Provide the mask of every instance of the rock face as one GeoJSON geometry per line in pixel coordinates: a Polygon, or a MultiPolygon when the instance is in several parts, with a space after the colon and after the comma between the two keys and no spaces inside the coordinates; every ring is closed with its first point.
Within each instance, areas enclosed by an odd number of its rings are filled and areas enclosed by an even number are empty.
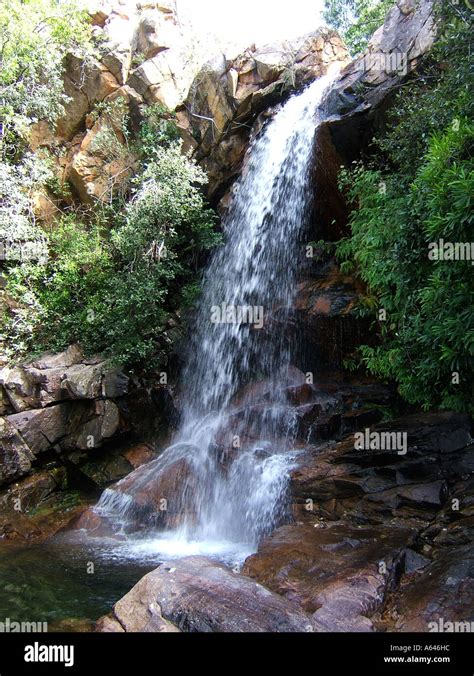
{"type": "Polygon", "coordinates": [[[302,632],[314,630],[310,618],[289,601],[261,586],[254,581],[204,557],[195,556],[164,563],[139,581],[125,597],[115,604],[111,618],[99,620],[98,631],[154,632],[159,631],[216,632],[302,632]]]}
{"type": "Polygon", "coordinates": [[[34,459],[34,455],[24,441],[14,426],[6,418],[0,418],[0,485],[7,482],[12,481],[25,474],[31,469],[31,463],[34,459]]]}
{"type": "MultiPolygon", "coordinates": [[[[89,8],[95,36],[100,44],[98,57],[85,60],[77,54],[68,54],[65,61],[64,92],[69,97],[63,116],[58,120],[54,136],[43,121],[34,126],[30,142],[33,150],[41,146],[53,148],[57,157],[57,174],[60,181],[71,186],[75,197],[86,204],[97,200],[106,202],[125,189],[136,168],[137,159],[122,132],[125,118],[133,130],[144,113],[144,107],[158,104],[172,111],[182,104],[197,72],[205,59],[178,17],[174,6],[163,3],[139,3],[134,0],[113,3],[100,0],[90,0],[89,8]]],[[[55,212],[54,199],[39,193],[36,204],[38,217],[47,222],[55,212]]]]}
{"type": "Polygon", "coordinates": [[[474,459],[470,442],[470,422],[467,416],[445,412],[408,416],[386,424],[380,423],[367,429],[378,434],[388,433],[407,435],[406,453],[402,451],[377,449],[358,450],[354,448],[355,438],[351,436],[338,444],[314,453],[309,451],[292,477],[292,489],[296,503],[303,505],[311,499],[312,512],[325,518],[338,520],[343,515],[349,515],[359,523],[381,524],[388,518],[416,519],[425,518],[438,512],[446,500],[450,486],[472,471],[474,459]]]}
{"type": "MultiPolygon", "coordinates": [[[[215,201],[221,198],[232,180],[238,175],[249,141],[251,128],[258,115],[286,98],[291,93],[306,83],[326,73],[332,63],[343,65],[348,62],[348,52],[336,32],[320,29],[296,41],[271,44],[258,49],[252,48],[237,56],[223,55],[207,63],[196,77],[179,118],[185,139],[190,146],[195,148],[194,156],[209,175],[209,196],[215,201]]],[[[257,130],[262,122],[257,122],[257,130]]]]}
{"type": "Polygon", "coordinates": [[[372,330],[370,319],[360,317],[358,313],[358,300],[365,291],[365,285],[353,276],[341,273],[338,263],[331,255],[320,251],[311,245],[307,249],[309,256],[302,267],[303,277],[296,290],[292,320],[296,323],[298,339],[301,349],[301,358],[305,365],[305,370],[310,370],[316,373],[326,369],[341,369],[344,359],[348,358],[361,343],[372,344],[375,337],[372,330]]]}
{"type": "Polygon", "coordinates": [[[335,523],[323,529],[318,521],[308,522],[302,524],[283,526],[263,542],[258,552],[246,561],[244,571],[272,590],[283,595],[311,614],[320,631],[370,631],[374,628],[368,616],[383,603],[387,589],[396,580],[403,549],[413,533],[411,529],[396,529],[387,533],[385,527],[361,527],[335,523]]]}
{"type": "Polygon", "coordinates": [[[337,174],[342,163],[350,163],[371,140],[387,109],[397,88],[417,66],[433,44],[436,34],[432,0],[423,0],[408,10],[399,3],[391,10],[384,25],[374,35],[365,54],[348,64],[348,54],[338,35],[331,31],[321,30],[311,33],[297,41],[273,44],[259,49],[250,49],[239,55],[223,55],[208,62],[198,74],[182,107],[178,109],[178,117],[187,146],[194,148],[194,156],[209,175],[208,195],[215,204],[226,195],[222,205],[227,206],[230,197],[226,192],[240,172],[249,141],[259,130],[274,106],[305,83],[325,73],[331,63],[338,63],[343,69],[327,100],[326,113],[330,120],[318,130],[315,146],[319,149],[315,161],[314,185],[316,196],[314,219],[320,235],[330,234],[329,239],[337,239],[344,230],[347,217],[347,208],[337,188],[337,174]]]}
{"type": "MultiPolygon", "coordinates": [[[[45,355],[31,362],[12,367],[4,366],[0,373],[0,505],[11,505],[15,497],[22,496],[22,513],[35,508],[49,498],[49,492],[60,492],[71,483],[89,491],[103,489],[156,457],[155,442],[172,424],[171,413],[176,414],[170,392],[162,386],[137,381],[132,384],[122,369],[98,356],[86,359],[78,345],[71,345],[65,352],[45,355]],[[67,471],[67,482],[52,482],[50,471],[67,471]],[[51,490],[40,490],[41,486],[49,486],[51,490]]],[[[7,517],[18,525],[9,532],[18,534],[21,524],[18,515],[7,517]]]]}

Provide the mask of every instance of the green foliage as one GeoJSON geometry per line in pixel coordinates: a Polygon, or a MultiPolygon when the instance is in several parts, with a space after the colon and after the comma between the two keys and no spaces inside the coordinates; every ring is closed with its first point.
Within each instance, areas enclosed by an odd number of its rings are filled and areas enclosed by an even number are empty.
{"type": "Polygon", "coordinates": [[[351,236],[338,244],[338,255],[346,270],[355,269],[368,285],[368,294],[361,304],[360,312],[378,319],[381,308],[386,312],[386,319],[375,323],[381,340],[378,346],[361,346],[362,360],[374,374],[398,381],[400,394],[408,401],[427,408],[440,407],[472,412],[472,360],[474,348],[472,293],[472,266],[470,260],[434,260],[428,253],[435,242],[469,243],[472,238],[473,152],[472,96],[470,12],[465,4],[437,3],[440,36],[421,73],[400,91],[393,106],[387,132],[374,141],[372,160],[357,164],[341,174],[341,184],[354,208],[350,218],[351,236]]]}
{"type": "Polygon", "coordinates": [[[399,178],[406,186],[411,182],[428,149],[431,137],[451,125],[456,125],[458,120],[463,117],[472,119],[474,104],[472,93],[473,84],[471,26],[471,11],[465,6],[448,3],[437,4],[438,16],[440,23],[440,38],[433,48],[429,59],[425,61],[423,71],[405,87],[398,96],[392,113],[388,132],[381,138],[376,140],[376,148],[386,160],[385,168],[397,170],[399,178]]]}
{"type": "MultiPolygon", "coordinates": [[[[89,19],[76,0],[3,0],[0,6],[0,237],[1,259],[7,269],[12,266],[29,269],[36,274],[48,257],[48,243],[45,234],[36,222],[33,206],[34,193],[43,185],[55,183],[47,154],[31,153],[28,149],[28,140],[31,126],[42,118],[52,124],[63,111],[67,98],[64,94],[62,80],[64,55],[69,50],[76,49],[87,55],[92,51],[89,19]]],[[[2,308],[6,327],[1,340],[9,339],[9,345],[4,346],[8,356],[28,349],[30,337],[38,325],[37,300],[29,287],[24,286],[23,303],[10,309],[2,308]]]]}
{"type": "Polygon", "coordinates": [[[367,283],[372,296],[369,300],[369,311],[373,316],[375,307],[386,310],[387,320],[380,322],[382,345],[362,347],[363,360],[371,371],[380,376],[398,381],[401,395],[410,402],[420,404],[426,408],[437,406],[472,411],[472,361],[474,354],[474,309],[472,305],[472,266],[470,261],[454,260],[429,260],[429,244],[441,239],[452,242],[469,242],[473,224],[472,199],[474,192],[474,163],[468,152],[474,141],[474,126],[463,119],[457,131],[451,127],[431,139],[428,151],[411,184],[407,190],[396,174],[388,176],[375,169],[366,169],[360,166],[342,175],[342,185],[358,206],[351,218],[352,236],[339,244],[338,251],[340,257],[355,260],[361,277],[367,283]],[[459,383],[452,382],[454,372],[459,373],[459,383]],[[379,190],[383,178],[385,190],[379,190]]]}
{"type": "Polygon", "coordinates": [[[140,130],[139,137],[139,145],[138,149],[141,156],[145,159],[152,155],[157,145],[167,146],[179,139],[179,132],[177,127],[175,114],[170,111],[162,104],[156,103],[145,110],[145,118],[140,130]]]}
{"type": "Polygon", "coordinates": [[[66,217],[56,224],[49,236],[50,259],[42,263],[32,262],[15,267],[9,275],[8,292],[21,303],[18,311],[12,313],[7,323],[11,357],[23,356],[25,352],[63,349],[72,342],[79,341],[88,353],[101,352],[128,366],[143,365],[153,366],[160,362],[168,346],[164,342],[163,331],[170,312],[188,302],[195,279],[195,269],[200,253],[216,244],[218,239],[213,230],[214,214],[205,206],[203,197],[197,186],[205,181],[202,171],[181,153],[180,144],[173,144],[166,148],[157,147],[141,175],[135,179],[135,190],[132,198],[119,215],[115,215],[115,224],[110,230],[105,228],[98,210],[95,219],[87,226],[74,216],[66,217]]]}
{"type": "Polygon", "coordinates": [[[0,161],[0,260],[13,261],[37,259],[44,259],[47,255],[47,247],[43,231],[36,225],[32,209],[32,195],[36,189],[50,179],[52,174],[48,160],[29,154],[24,157],[22,162],[16,166],[0,161]]]}
{"type": "Polygon", "coordinates": [[[72,212],[58,219],[46,234],[36,223],[32,206],[35,190],[46,184],[58,194],[62,193],[47,158],[27,151],[29,129],[38,119],[54,124],[67,102],[62,83],[64,56],[68,52],[80,53],[84,60],[94,53],[88,16],[81,8],[82,0],[4,0],[0,8],[0,237],[4,271],[8,272],[7,295],[3,302],[2,347],[6,356],[14,360],[49,349],[57,351],[78,340],[88,353],[101,352],[129,366],[158,363],[169,348],[169,339],[162,332],[171,312],[188,303],[196,292],[196,272],[201,253],[216,243],[213,213],[206,207],[199,186],[205,182],[204,174],[181,152],[174,115],[161,106],[150,107],[137,139],[132,137],[127,110],[121,100],[97,104],[93,114],[101,123],[90,150],[101,157],[135,165],[134,154],[137,150],[142,163],[132,183],[128,179],[107,205],[98,204],[80,215],[72,212]]]}
{"type": "Polygon", "coordinates": [[[79,49],[87,51],[91,49],[91,35],[88,17],[75,0],[3,0],[0,6],[0,120],[2,128],[1,150],[4,157],[17,158],[20,140],[24,141],[28,134],[29,126],[41,118],[53,123],[61,113],[66,99],[62,85],[63,57],[68,50],[79,49]]]}
{"type": "Polygon", "coordinates": [[[324,20],[332,27],[339,31],[352,55],[356,55],[364,51],[371,36],[384,22],[387,13],[394,4],[394,0],[325,0],[325,9],[323,13],[324,20]]]}

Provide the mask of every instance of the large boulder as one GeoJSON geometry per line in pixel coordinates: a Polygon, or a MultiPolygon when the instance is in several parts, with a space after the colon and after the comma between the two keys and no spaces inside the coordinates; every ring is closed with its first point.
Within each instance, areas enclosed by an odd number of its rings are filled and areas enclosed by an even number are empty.
{"type": "Polygon", "coordinates": [[[78,345],[72,345],[66,351],[52,355],[46,355],[36,360],[14,368],[5,367],[0,370],[0,384],[13,410],[18,413],[32,409],[48,407],[53,404],[68,400],[90,400],[104,397],[108,398],[124,396],[128,391],[128,378],[119,367],[114,366],[100,358],[85,359],[78,345]]]}
{"type": "Polygon", "coordinates": [[[63,402],[44,408],[30,410],[7,416],[4,420],[16,429],[34,456],[55,447],[64,450],[72,450],[76,449],[91,450],[100,446],[108,439],[121,430],[121,423],[120,414],[116,404],[110,400],[97,400],[90,402],[63,402]]]}
{"type": "Polygon", "coordinates": [[[205,632],[298,632],[313,631],[314,627],[308,615],[284,598],[272,592],[249,578],[232,571],[221,564],[200,556],[196,556],[166,562],[140,580],[131,591],[114,605],[112,617],[107,621],[99,621],[99,630],[103,631],[154,632],[170,631],[205,632]]]}

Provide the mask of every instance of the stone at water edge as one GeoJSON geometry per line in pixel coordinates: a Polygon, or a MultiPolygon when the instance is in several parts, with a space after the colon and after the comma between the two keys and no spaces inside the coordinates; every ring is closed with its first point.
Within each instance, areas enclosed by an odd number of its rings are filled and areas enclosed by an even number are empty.
{"type": "Polygon", "coordinates": [[[315,632],[315,626],[307,615],[289,601],[245,576],[234,572],[223,565],[202,556],[192,556],[166,562],[145,576],[114,606],[112,614],[100,619],[95,631],[160,632],[176,631],[195,632],[315,632]]]}
{"type": "Polygon", "coordinates": [[[261,543],[258,551],[246,560],[243,571],[276,593],[280,594],[312,615],[313,622],[317,623],[318,631],[373,631],[374,627],[370,618],[374,611],[382,606],[387,591],[398,576],[404,549],[411,541],[414,531],[409,528],[365,527],[344,522],[329,524],[310,518],[304,523],[290,524],[277,529],[261,543]]]}

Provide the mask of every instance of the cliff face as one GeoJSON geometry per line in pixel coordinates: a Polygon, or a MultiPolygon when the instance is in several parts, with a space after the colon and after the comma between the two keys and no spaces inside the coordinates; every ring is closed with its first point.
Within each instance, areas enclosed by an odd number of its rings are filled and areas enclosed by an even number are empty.
{"type": "MultiPolygon", "coordinates": [[[[260,130],[272,108],[306,83],[325,73],[332,63],[343,69],[328,99],[330,138],[320,129],[316,165],[315,188],[319,194],[317,213],[323,227],[334,219],[339,228],[343,226],[345,212],[334,186],[338,166],[343,162],[350,162],[370,140],[375,129],[381,124],[394,92],[416,67],[433,42],[435,35],[432,0],[424,0],[415,8],[403,2],[394,7],[383,26],[374,35],[366,54],[349,63],[348,52],[336,32],[321,28],[299,39],[250,48],[239,54],[222,53],[203,64],[213,47],[200,45],[176,14],[172,3],[142,3],[123,0],[113,3],[91,2],[91,14],[95,33],[100,45],[99,57],[85,62],[72,53],[67,56],[64,88],[70,100],[53,136],[41,121],[32,133],[32,148],[47,146],[56,150],[58,176],[63,183],[68,183],[81,202],[108,201],[134,172],[137,159],[128,147],[119,123],[127,116],[136,130],[146,109],[156,104],[175,111],[185,150],[189,150],[209,175],[208,195],[214,204],[224,197],[223,205],[228,204],[227,190],[239,174],[250,139],[260,130]],[[110,112],[104,112],[105,105],[114,107],[113,133],[120,152],[105,154],[97,141],[105,126],[110,126],[110,112]]],[[[54,200],[38,197],[38,215],[47,221],[55,214],[54,200]]]]}
{"type": "Polygon", "coordinates": [[[132,2],[122,8],[103,8],[92,15],[96,33],[101,45],[101,59],[85,63],[73,54],[68,55],[66,63],[65,90],[70,99],[64,115],[59,121],[54,139],[46,133],[42,124],[35,135],[38,143],[65,147],[66,153],[58,168],[61,180],[69,183],[80,201],[87,203],[97,199],[107,201],[135,171],[136,157],[126,150],[126,140],[120,129],[120,120],[127,116],[136,129],[146,109],[156,104],[170,110],[176,110],[178,126],[185,142],[185,150],[192,149],[195,158],[209,175],[209,197],[221,197],[226,185],[238,175],[256,115],[288,96],[292,91],[325,72],[331,62],[347,63],[348,55],[338,35],[330,31],[317,31],[296,41],[269,45],[259,49],[250,48],[241,54],[220,54],[200,68],[206,53],[201,47],[193,48],[194,37],[181,25],[175,11],[161,3],[150,3],[139,8],[132,2]],[[93,112],[99,104],[115,106],[118,118],[115,124],[115,141],[123,151],[107,157],[97,146],[97,138],[108,121],[107,115],[93,112]]]}

